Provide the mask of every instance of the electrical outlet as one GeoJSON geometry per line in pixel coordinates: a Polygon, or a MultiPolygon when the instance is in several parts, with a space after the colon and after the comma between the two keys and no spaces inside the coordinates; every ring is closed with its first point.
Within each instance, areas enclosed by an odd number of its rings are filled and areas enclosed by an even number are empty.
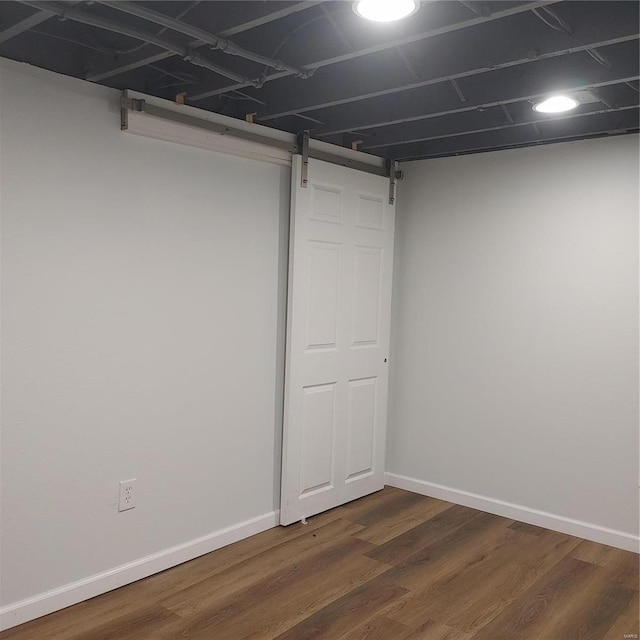
{"type": "Polygon", "coordinates": [[[118,511],[120,512],[132,509],[135,507],[135,486],[136,478],[119,482],[119,496],[118,511]]]}

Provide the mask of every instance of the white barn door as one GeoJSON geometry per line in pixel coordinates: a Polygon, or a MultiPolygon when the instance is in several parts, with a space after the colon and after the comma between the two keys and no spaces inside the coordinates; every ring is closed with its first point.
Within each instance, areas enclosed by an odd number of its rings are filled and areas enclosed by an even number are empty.
{"type": "Polygon", "coordinates": [[[293,156],[290,251],[281,505],[280,522],[285,525],[363,496],[383,488],[388,390],[388,358],[395,207],[389,204],[389,179],[309,158],[308,187],[300,188],[301,156],[293,156]]]}

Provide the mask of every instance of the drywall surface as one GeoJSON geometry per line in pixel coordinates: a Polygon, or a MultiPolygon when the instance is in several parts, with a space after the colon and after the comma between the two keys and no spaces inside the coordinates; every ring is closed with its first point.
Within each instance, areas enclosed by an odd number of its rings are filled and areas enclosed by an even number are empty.
{"type": "Polygon", "coordinates": [[[119,130],[119,92],[5,60],[0,65],[0,165],[2,176],[2,523],[1,558],[2,606],[11,604],[269,513],[277,509],[278,499],[284,292],[289,176],[287,168],[125,134],[119,130]],[[118,480],[137,478],[135,509],[118,514],[118,480]]]}
{"type": "Polygon", "coordinates": [[[638,534],[638,137],[634,135],[404,164],[405,178],[400,184],[397,215],[391,398],[387,472],[634,535],[638,534]]]}

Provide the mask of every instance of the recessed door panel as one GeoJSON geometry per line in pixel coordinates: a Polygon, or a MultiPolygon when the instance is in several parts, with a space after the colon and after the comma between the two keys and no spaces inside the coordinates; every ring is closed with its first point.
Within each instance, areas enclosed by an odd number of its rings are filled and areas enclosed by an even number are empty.
{"type": "Polygon", "coordinates": [[[311,191],[311,200],[310,219],[320,221],[340,224],[342,221],[342,188],[337,186],[324,185],[312,183],[310,187],[311,191]]]}
{"type": "Polygon", "coordinates": [[[369,229],[384,230],[384,206],[382,196],[377,196],[359,193],[358,196],[357,215],[356,226],[369,229]]]}
{"type": "Polygon", "coordinates": [[[307,314],[306,349],[335,348],[336,343],[340,264],[340,245],[336,244],[311,241],[309,245],[308,253],[309,257],[309,265],[306,289],[308,308],[307,314]]]}
{"type": "Polygon", "coordinates": [[[331,488],[334,475],[333,452],[335,424],[335,383],[311,386],[303,389],[302,416],[302,448],[300,460],[301,465],[300,481],[300,496],[325,489],[331,488]]]}
{"type": "Polygon", "coordinates": [[[346,480],[348,482],[364,474],[372,473],[374,465],[374,448],[376,428],[376,387],[377,377],[349,381],[349,403],[348,426],[346,480]]]}
{"type": "Polygon", "coordinates": [[[378,341],[380,302],[381,279],[382,273],[382,249],[356,246],[354,250],[354,276],[353,293],[352,346],[363,346],[376,345],[378,341]]]}

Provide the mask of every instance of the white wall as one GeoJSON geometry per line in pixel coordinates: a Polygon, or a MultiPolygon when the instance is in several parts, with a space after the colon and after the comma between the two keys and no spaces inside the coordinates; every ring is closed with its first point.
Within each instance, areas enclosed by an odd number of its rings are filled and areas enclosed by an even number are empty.
{"type": "MultiPolygon", "coordinates": [[[[2,315],[1,602],[6,611],[26,600],[29,613],[39,598],[95,575],[254,519],[266,527],[278,502],[282,365],[289,174],[284,168],[120,133],[117,92],[8,61],[0,61],[0,154],[2,226],[2,315]],[[117,514],[117,482],[137,477],[137,508],[117,514]]],[[[395,327],[388,467],[391,473],[635,534],[637,530],[638,432],[638,193],[637,136],[409,164],[400,186],[394,292],[395,327]]]]}
{"type": "Polygon", "coordinates": [[[0,67],[0,155],[2,179],[2,602],[5,606],[266,514],[272,515],[278,500],[284,295],[289,169],[130,135],[119,131],[118,92],[4,60],[0,67]],[[137,508],[117,513],[117,481],[137,477],[137,508]]]}
{"type": "MultiPolygon", "coordinates": [[[[576,520],[598,529],[610,529],[634,536],[638,531],[638,136],[626,136],[406,164],[398,198],[394,302],[394,344],[392,364],[392,403],[387,466],[393,482],[504,512],[500,500],[524,508],[514,514],[530,518],[532,509],[562,518],[576,520]],[[470,500],[469,492],[490,500],[470,500]]],[[[616,545],[625,536],[612,536],[603,538],[616,545]]],[[[541,521],[554,526],[553,518],[541,521]]]]}

